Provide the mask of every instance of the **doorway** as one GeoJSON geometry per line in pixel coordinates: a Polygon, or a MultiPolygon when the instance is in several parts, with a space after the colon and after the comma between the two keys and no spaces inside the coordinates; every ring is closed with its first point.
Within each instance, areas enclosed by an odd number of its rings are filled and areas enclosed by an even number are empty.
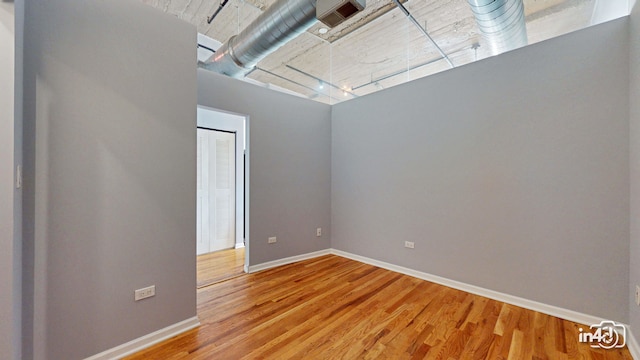
{"type": "Polygon", "coordinates": [[[235,248],[236,243],[235,232],[235,172],[236,160],[235,147],[236,137],[235,133],[205,128],[197,128],[197,256],[217,251],[235,248]]]}
{"type": "Polygon", "coordinates": [[[248,253],[245,240],[245,160],[246,142],[245,135],[246,117],[221,111],[215,109],[199,106],[197,110],[197,228],[197,287],[200,288],[244,274],[248,253]]]}

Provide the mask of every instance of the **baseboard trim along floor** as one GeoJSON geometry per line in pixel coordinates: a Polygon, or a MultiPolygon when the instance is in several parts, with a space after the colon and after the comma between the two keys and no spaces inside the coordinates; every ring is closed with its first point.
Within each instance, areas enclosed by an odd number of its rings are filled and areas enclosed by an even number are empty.
{"type": "Polygon", "coordinates": [[[638,343],[629,326],[626,326],[626,344],[632,357],[635,359],[640,359],[640,347],[638,343]]]}
{"type": "Polygon", "coordinates": [[[85,359],[86,360],[115,360],[120,359],[125,356],[130,355],[158,343],[184,332],[192,329],[200,325],[200,323],[197,317],[193,317],[154,332],[138,338],[126,343],[100,353],[85,359]]]}
{"type": "Polygon", "coordinates": [[[314,258],[322,256],[331,254],[332,249],[326,249],[310,253],[289,257],[256,265],[249,266],[247,273],[253,273],[277,267],[297,262],[314,258]]]}
{"type": "MultiPolygon", "coordinates": [[[[574,311],[491,290],[442,277],[362,256],[335,249],[328,249],[273,261],[248,267],[250,273],[269,269],[280,266],[329,254],[339,256],[364,263],[438,284],[502,302],[574,322],[582,324],[597,324],[607,319],[574,311]]],[[[627,342],[626,342],[630,352],[633,357],[640,360],[640,347],[632,334],[628,325],[624,324],[626,328],[627,342]]]]}
{"type": "MultiPolygon", "coordinates": [[[[364,263],[452,288],[549,315],[581,324],[597,324],[606,319],[562,308],[487,289],[400,266],[334,249],[327,249],[285,258],[251,266],[245,269],[249,273],[253,273],[297,262],[331,254],[364,263]]],[[[86,359],[84,360],[106,360],[117,359],[134,353],[145,348],[198,326],[199,322],[197,316],[181,322],[129,342],[86,359]]],[[[640,359],[640,348],[628,325],[625,324],[626,330],[626,342],[629,350],[634,359],[640,359]]]]}
{"type": "Polygon", "coordinates": [[[536,311],[545,314],[582,324],[596,324],[606,319],[550,305],[507,294],[464,283],[404,267],[353,254],[339,250],[331,249],[332,254],[368,264],[435,283],[459,290],[478,295],[509,304],[536,311]]]}

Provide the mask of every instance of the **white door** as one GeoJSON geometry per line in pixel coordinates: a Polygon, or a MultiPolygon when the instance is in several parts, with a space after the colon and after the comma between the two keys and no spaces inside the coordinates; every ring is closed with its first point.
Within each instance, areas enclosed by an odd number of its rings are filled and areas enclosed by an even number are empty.
{"type": "Polygon", "coordinates": [[[198,255],[219,250],[233,248],[235,244],[235,134],[231,133],[204,129],[197,129],[197,251],[198,255]]]}

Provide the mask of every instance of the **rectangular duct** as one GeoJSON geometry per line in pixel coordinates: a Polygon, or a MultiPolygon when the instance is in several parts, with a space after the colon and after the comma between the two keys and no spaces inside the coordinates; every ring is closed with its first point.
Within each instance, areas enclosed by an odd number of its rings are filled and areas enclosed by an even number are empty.
{"type": "Polygon", "coordinates": [[[326,25],[332,28],[336,26],[365,8],[365,0],[318,0],[316,7],[316,18],[326,25]]]}

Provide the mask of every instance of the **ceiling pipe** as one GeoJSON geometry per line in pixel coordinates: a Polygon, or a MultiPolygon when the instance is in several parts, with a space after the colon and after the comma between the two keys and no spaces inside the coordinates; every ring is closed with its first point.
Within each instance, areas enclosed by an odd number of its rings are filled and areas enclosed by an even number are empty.
{"type": "Polygon", "coordinates": [[[202,48],[211,52],[214,53],[216,52],[216,50],[212,48],[198,43],[197,46],[198,48],[202,48]]]}
{"type": "Polygon", "coordinates": [[[219,6],[215,12],[209,17],[207,19],[207,23],[210,24],[220,12],[228,2],[230,0],[223,0],[219,5],[219,6]]]}
{"type": "Polygon", "coordinates": [[[435,41],[426,30],[426,29],[422,27],[405,6],[398,0],[394,0],[395,4],[416,27],[422,32],[433,45],[440,54],[445,61],[449,64],[451,68],[454,68],[455,66],[451,59],[448,56],[442,49],[435,41]]]}
{"type": "Polygon", "coordinates": [[[355,89],[351,89],[343,88],[339,87],[330,82],[310,74],[304,71],[287,64],[286,67],[301,74],[313,79],[319,81],[320,84],[326,84],[332,87],[341,92],[346,93],[350,95],[355,98],[359,96],[352,91],[355,89]]]}
{"type": "Polygon", "coordinates": [[[248,72],[261,60],[271,53],[309,28],[316,23],[316,0],[278,0],[261,14],[239,34],[232,37],[219,48],[209,62],[200,64],[201,67],[236,78],[242,77],[248,72]]]}
{"type": "Polygon", "coordinates": [[[263,69],[258,66],[254,67],[254,69],[255,70],[261,71],[278,78],[302,87],[312,91],[316,97],[319,96],[325,96],[331,99],[338,101],[338,102],[342,100],[333,96],[329,95],[303,84],[272,72],[265,69],[263,69]]]}
{"type": "Polygon", "coordinates": [[[524,8],[523,0],[468,0],[480,31],[490,47],[492,55],[495,55],[524,46],[528,44],[524,8]]]}

